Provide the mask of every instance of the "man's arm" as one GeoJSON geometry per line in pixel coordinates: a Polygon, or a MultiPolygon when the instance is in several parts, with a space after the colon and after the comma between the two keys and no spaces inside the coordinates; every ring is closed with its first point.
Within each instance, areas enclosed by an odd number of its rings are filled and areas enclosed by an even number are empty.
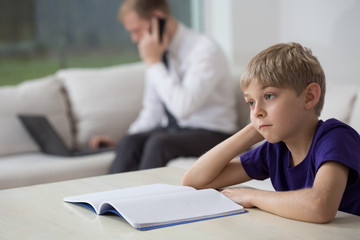
{"type": "MultiPolygon", "coordinates": [[[[224,81],[224,84],[231,84],[227,64],[219,60],[218,52],[203,53],[203,52],[195,56],[192,56],[191,63],[186,67],[186,71],[181,73],[184,75],[178,76],[167,74],[163,71],[161,71],[163,66],[154,64],[149,70],[147,75],[154,85],[159,96],[169,109],[171,109],[173,115],[178,119],[186,119],[204,105],[204,104],[215,91],[220,81],[224,81]]],[[[232,96],[230,92],[228,96],[224,92],[224,96],[231,98],[232,96]]],[[[190,62],[188,59],[183,61],[190,62]]]]}
{"type": "Polygon", "coordinates": [[[243,188],[231,189],[224,190],[223,193],[234,201],[246,207],[257,207],[265,211],[284,217],[303,221],[319,223],[325,223],[333,220],[339,207],[347,182],[349,169],[345,166],[336,162],[326,162],[318,169],[313,186],[314,187],[299,190],[283,192],[274,192],[243,188]]]}
{"type": "Polygon", "coordinates": [[[232,185],[246,181],[250,179],[243,168],[239,159],[233,159],[242,152],[246,151],[250,147],[264,138],[262,137],[250,123],[249,125],[244,128],[226,140],[216,146],[199,158],[189,170],[185,174],[182,180],[183,185],[192,186],[196,188],[219,188],[232,185]]]}
{"type": "Polygon", "coordinates": [[[161,125],[161,121],[163,114],[163,108],[158,99],[156,95],[151,88],[152,87],[146,87],[143,99],[142,109],[141,110],[135,121],[131,124],[128,130],[128,134],[135,134],[141,132],[148,131],[157,127],[161,125]]]}

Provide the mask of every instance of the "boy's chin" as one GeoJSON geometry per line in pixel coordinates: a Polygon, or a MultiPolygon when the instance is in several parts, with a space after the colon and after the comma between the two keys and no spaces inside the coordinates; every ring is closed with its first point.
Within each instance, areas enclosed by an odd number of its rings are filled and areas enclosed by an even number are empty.
{"type": "Polygon", "coordinates": [[[275,144],[281,141],[281,140],[276,139],[269,137],[267,137],[263,136],[266,141],[272,144],[275,144]]]}
{"type": "Polygon", "coordinates": [[[276,138],[275,138],[272,136],[266,135],[259,131],[258,131],[260,135],[262,135],[265,140],[266,141],[272,144],[278,143],[279,142],[283,140],[280,140],[276,138]]]}

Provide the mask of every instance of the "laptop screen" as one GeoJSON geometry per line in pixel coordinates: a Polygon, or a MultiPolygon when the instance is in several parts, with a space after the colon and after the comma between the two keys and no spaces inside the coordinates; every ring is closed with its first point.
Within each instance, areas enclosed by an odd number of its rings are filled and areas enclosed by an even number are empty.
{"type": "Polygon", "coordinates": [[[27,115],[21,114],[17,116],[21,121],[28,132],[31,136],[36,142],[40,148],[42,152],[50,154],[66,156],[70,156],[70,150],[66,146],[55,130],[44,115],[27,115]]]}

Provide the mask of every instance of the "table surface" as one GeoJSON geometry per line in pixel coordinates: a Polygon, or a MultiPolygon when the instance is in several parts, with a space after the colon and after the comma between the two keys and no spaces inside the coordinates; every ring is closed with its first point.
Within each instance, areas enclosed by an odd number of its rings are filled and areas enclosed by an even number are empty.
{"type": "Polygon", "coordinates": [[[248,209],[248,213],[238,215],[145,231],[140,231],[133,228],[123,219],[114,215],[99,216],[83,207],[63,202],[64,197],[99,191],[157,183],[180,185],[181,178],[185,170],[171,167],[95,177],[5,190],[0,190],[0,239],[130,239],[239,239],[359,239],[360,233],[360,217],[342,212],[338,212],[334,221],[327,224],[314,224],[286,219],[254,208],[248,209]]]}

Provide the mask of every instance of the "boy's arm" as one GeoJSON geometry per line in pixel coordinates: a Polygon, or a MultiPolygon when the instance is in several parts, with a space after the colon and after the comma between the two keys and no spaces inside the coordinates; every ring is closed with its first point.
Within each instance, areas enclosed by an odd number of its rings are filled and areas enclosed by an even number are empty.
{"type": "Polygon", "coordinates": [[[251,124],[250,124],[232,136],[216,146],[199,158],[189,170],[185,174],[182,181],[183,185],[192,186],[196,188],[219,188],[243,182],[250,179],[243,168],[239,159],[233,159],[237,156],[259,141],[263,140],[263,138],[251,124]]]}
{"type": "Polygon", "coordinates": [[[280,192],[275,192],[241,188],[237,189],[227,189],[223,191],[224,194],[236,202],[246,207],[256,207],[283,217],[309,222],[324,223],[328,222],[334,219],[342,198],[347,182],[349,169],[344,165],[334,162],[326,162],[318,169],[313,186],[314,187],[294,191],[280,192]]]}

